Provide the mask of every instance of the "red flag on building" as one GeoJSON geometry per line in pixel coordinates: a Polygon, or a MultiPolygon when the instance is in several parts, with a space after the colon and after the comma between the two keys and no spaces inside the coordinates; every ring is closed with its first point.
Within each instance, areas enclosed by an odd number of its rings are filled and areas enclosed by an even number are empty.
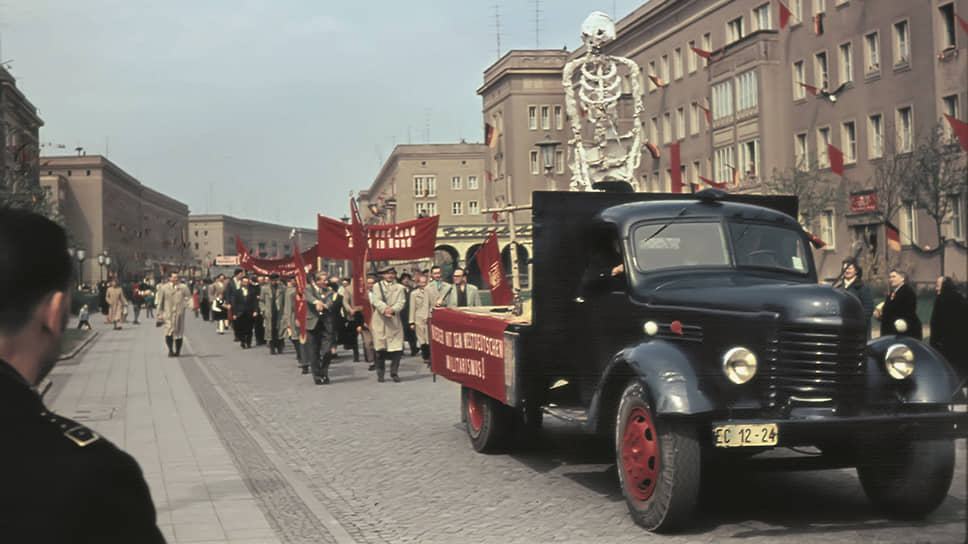
{"type": "Polygon", "coordinates": [[[478,251],[477,260],[482,275],[490,290],[493,305],[505,306],[511,304],[513,300],[513,294],[507,280],[501,259],[496,232],[492,231],[485,242],[478,251]]]}
{"type": "Polygon", "coordinates": [[[496,143],[495,130],[493,126],[488,123],[485,123],[485,144],[489,147],[493,147],[496,143]]]}
{"type": "Polygon", "coordinates": [[[698,176],[701,181],[706,184],[718,189],[727,189],[727,182],[716,182],[711,179],[702,176],[698,176]]]}
{"type": "Polygon", "coordinates": [[[843,176],[844,170],[844,159],[843,152],[831,144],[827,144],[827,148],[830,167],[833,172],[838,175],[843,176]]]}
{"type": "Polygon", "coordinates": [[[691,46],[690,45],[690,49],[696,54],[701,57],[702,57],[707,60],[710,60],[711,54],[711,52],[691,46]]]}
{"type": "Polygon", "coordinates": [[[779,18],[780,30],[784,29],[787,25],[792,15],[792,13],[783,3],[778,1],[779,18]]]}
{"type": "Polygon", "coordinates": [[[651,80],[653,84],[660,88],[662,88],[666,86],[666,84],[660,77],[652,75],[648,75],[649,79],[651,80]]]}
{"type": "Polygon", "coordinates": [[[968,123],[963,122],[947,114],[944,114],[945,119],[947,120],[952,130],[959,140],[962,150],[968,153],[968,123]]]}
{"type": "Polygon", "coordinates": [[[826,247],[827,243],[812,233],[808,231],[806,233],[808,238],[813,246],[818,249],[822,249],[822,248],[826,247]]]}
{"type": "Polygon", "coordinates": [[[805,88],[805,90],[811,94],[812,95],[816,96],[819,91],[819,89],[818,88],[804,83],[798,82],[799,85],[805,88]]]}
{"type": "Polygon", "coordinates": [[[898,229],[890,222],[886,220],[885,224],[887,243],[888,248],[899,253],[901,250],[901,243],[898,229]]]}
{"type": "Polygon", "coordinates": [[[955,15],[956,18],[963,31],[968,34],[968,22],[964,19],[957,15],[955,15]]]}
{"type": "Polygon", "coordinates": [[[711,110],[700,103],[698,102],[694,102],[694,104],[704,112],[707,123],[707,125],[711,125],[711,110]]]}
{"type": "Polygon", "coordinates": [[[671,193],[683,193],[683,185],[681,171],[680,148],[679,142],[675,142],[670,145],[671,193]]]}
{"type": "Polygon", "coordinates": [[[823,23],[824,13],[817,13],[814,17],[814,26],[815,34],[819,36],[824,33],[823,23]]]}
{"type": "Polygon", "coordinates": [[[654,159],[659,159],[660,157],[660,152],[658,148],[651,142],[647,142],[649,143],[646,143],[646,148],[647,148],[654,159]]]}
{"type": "Polygon", "coordinates": [[[296,282],[295,305],[294,311],[298,328],[300,343],[305,345],[307,337],[307,328],[306,324],[307,316],[307,307],[305,299],[305,291],[307,283],[307,279],[304,262],[299,251],[298,245],[294,240],[294,258],[296,266],[295,278],[296,282]]]}

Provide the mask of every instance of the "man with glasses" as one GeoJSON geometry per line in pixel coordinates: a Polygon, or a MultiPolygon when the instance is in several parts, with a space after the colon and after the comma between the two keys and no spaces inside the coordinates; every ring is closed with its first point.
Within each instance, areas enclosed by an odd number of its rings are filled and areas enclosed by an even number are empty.
{"type": "Polygon", "coordinates": [[[481,306],[478,288],[467,282],[466,270],[459,267],[454,269],[453,278],[454,283],[447,301],[446,306],[451,307],[481,306]]]}

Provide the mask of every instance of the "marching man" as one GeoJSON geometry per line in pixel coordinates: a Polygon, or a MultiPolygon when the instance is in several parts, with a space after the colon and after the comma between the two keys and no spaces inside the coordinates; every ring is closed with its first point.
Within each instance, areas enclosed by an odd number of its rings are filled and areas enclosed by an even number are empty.
{"type": "Polygon", "coordinates": [[[406,292],[404,286],[396,282],[396,271],[393,267],[379,271],[383,279],[372,290],[370,296],[374,311],[371,324],[374,346],[376,353],[376,368],[378,376],[378,382],[384,382],[385,365],[387,357],[391,358],[390,377],[395,382],[400,382],[398,371],[403,349],[403,325],[399,314],[402,310],[406,302],[406,292]]]}
{"type": "Polygon", "coordinates": [[[188,303],[191,299],[191,294],[187,286],[179,282],[178,272],[171,272],[168,282],[159,287],[157,293],[158,321],[157,325],[166,324],[165,341],[169,351],[168,357],[179,357],[183,340],[184,318],[184,313],[188,303]]]}

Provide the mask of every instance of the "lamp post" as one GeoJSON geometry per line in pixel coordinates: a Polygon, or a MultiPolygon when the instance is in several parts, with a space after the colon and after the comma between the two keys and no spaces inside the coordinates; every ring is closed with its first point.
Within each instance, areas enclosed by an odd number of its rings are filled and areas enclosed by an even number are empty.
{"type": "Polygon", "coordinates": [[[109,256],[105,256],[105,266],[107,279],[110,280],[111,278],[111,273],[110,268],[112,260],[111,256],[107,255],[109,256]]]}
{"type": "Polygon", "coordinates": [[[545,175],[548,179],[548,190],[556,190],[552,173],[555,166],[556,149],[560,142],[551,139],[550,135],[546,135],[544,140],[540,141],[535,144],[539,147],[540,153],[545,175]]]}
{"type": "Polygon", "coordinates": [[[104,254],[100,254],[97,256],[97,260],[99,267],[99,283],[104,280],[103,279],[103,269],[105,261],[106,256],[104,254]]]}
{"type": "Polygon", "coordinates": [[[83,263],[86,258],[86,251],[83,249],[77,249],[75,253],[75,257],[78,262],[78,285],[83,287],[83,263]]]}

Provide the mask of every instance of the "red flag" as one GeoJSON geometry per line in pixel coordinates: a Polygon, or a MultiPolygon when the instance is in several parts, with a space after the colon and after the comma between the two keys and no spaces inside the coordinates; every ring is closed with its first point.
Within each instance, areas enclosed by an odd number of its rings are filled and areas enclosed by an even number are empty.
{"type": "Polygon", "coordinates": [[[496,223],[499,222],[500,218],[498,212],[493,212],[491,216],[492,221],[496,223]]]}
{"type": "Polygon", "coordinates": [[[660,152],[658,148],[651,142],[647,142],[646,146],[650,152],[650,153],[654,159],[659,159],[660,157],[660,152]]]}
{"type": "Polygon", "coordinates": [[[711,124],[711,110],[698,102],[694,102],[695,105],[699,108],[704,111],[705,117],[707,122],[707,126],[711,124]]]}
{"type": "Polygon", "coordinates": [[[320,257],[342,260],[351,260],[355,254],[351,239],[351,230],[349,224],[322,216],[317,214],[317,244],[320,257]]]}
{"type": "Polygon", "coordinates": [[[815,34],[819,36],[824,33],[823,22],[824,13],[817,13],[814,17],[814,26],[815,34]]]}
{"type": "Polygon", "coordinates": [[[671,192],[676,193],[683,193],[683,185],[681,171],[680,148],[679,142],[675,142],[670,145],[671,192]]]}
{"type": "Polygon", "coordinates": [[[493,147],[496,142],[495,134],[495,130],[493,126],[485,122],[485,144],[489,147],[493,147]]]}
{"type": "Polygon", "coordinates": [[[299,335],[300,343],[305,344],[307,337],[307,327],[306,323],[307,317],[307,305],[305,299],[305,291],[307,284],[307,278],[304,264],[298,248],[298,244],[294,241],[294,256],[296,267],[295,273],[296,287],[294,312],[299,330],[299,335]]]}
{"type": "Polygon", "coordinates": [[[711,56],[711,52],[691,46],[690,47],[690,48],[693,52],[701,57],[705,58],[706,60],[710,60],[711,56]]]}
{"type": "MultiPolygon", "coordinates": [[[[259,274],[266,275],[273,273],[277,273],[283,275],[291,275],[295,273],[298,265],[294,257],[275,259],[254,258],[237,237],[237,250],[239,257],[239,267],[245,270],[255,272],[259,274]]],[[[300,255],[303,262],[310,262],[310,272],[314,272],[318,253],[317,252],[318,246],[315,245],[300,255]]]]}
{"type": "Polygon", "coordinates": [[[778,1],[779,17],[780,30],[784,29],[787,25],[792,15],[792,13],[783,3],[778,1]]]}
{"type": "Polygon", "coordinates": [[[353,304],[362,309],[365,324],[369,326],[371,322],[372,310],[369,301],[366,284],[365,266],[368,259],[367,235],[361,221],[358,208],[355,199],[351,199],[351,244],[355,250],[352,257],[353,277],[353,304]]]}
{"type": "Polygon", "coordinates": [[[944,114],[945,119],[947,120],[952,130],[959,140],[962,150],[968,153],[968,123],[963,122],[947,114],[944,114]]]}
{"type": "Polygon", "coordinates": [[[811,94],[812,95],[816,96],[819,91],[820,90],[816,87],[803,83],[798,82],[799,85],[805,88],[805,90],[811,94]]]}
{"type": "Polygon", "coordinates": [[[957,15],[955,15],[956,19],[957,19],[959,24],[964,32],[968,33],[968,22],[964,19],[957,15]]]}
{"type": "Polygon", "coordinates": [[[666,84],[660,77],[652,75],[648,75],[649,78],[657,87],[662,88],[666,86],[666,84]]]}
{"type": "Polygon", "coordinates": [[[831,144],[827,144],[827,148],[830,167],[833,172],[838,175],[843,176],[844,168],[844,159],[843,152],[831,144]]]}
{"type": "Polygon", "coordinates": [[[815,248],[820,249],[824,248],[828,244],[821,239],[812,233],[807,231],[806,233],[808,238],[812,244],[815,248]]]}
{"type": "Polygon", "coordinates": [[[501,256],[496,233],[492,231],[485,242],[478,251],[477,261],[483,277],[490,290],[493,305],[503,306],[510,305],[513,299],[513,295],[507,280],[501,260],[501,256]]]}
{"type": "Polygon", "coordinates": [[[708,178],[702,176],[698,176],[701,181],[706,184],[719,189],[727,189],[727,182],[716,182],[708,178]]]}
{"type": "Polygon", "coordinates": [[[888,248],[894,251],[901,252],[901,246],[899,232],[895,226],[887,220],[885,224],[887,243],[888,248]]]}

